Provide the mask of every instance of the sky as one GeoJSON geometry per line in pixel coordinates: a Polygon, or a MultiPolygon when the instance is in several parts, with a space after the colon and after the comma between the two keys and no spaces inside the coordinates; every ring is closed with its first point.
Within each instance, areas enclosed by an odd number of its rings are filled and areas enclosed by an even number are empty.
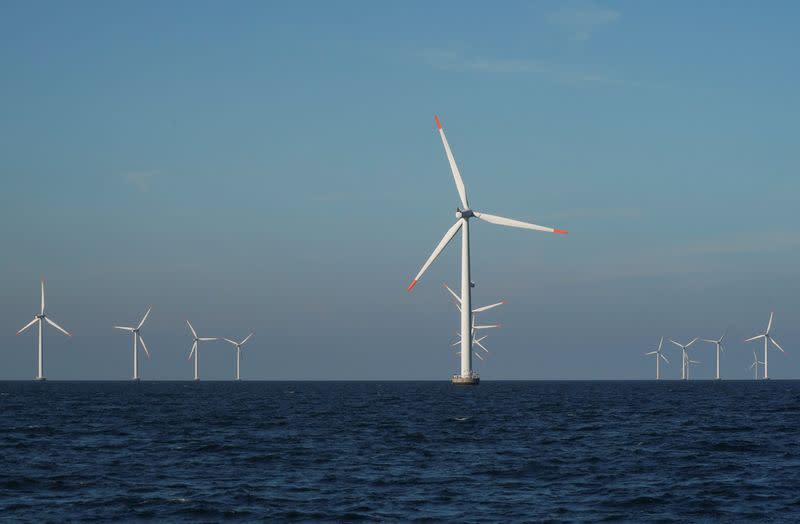
{"type": "MultiPolygon", "coordinates": [[[[131,376],[131,338],[111,326],[136,323],[150,304],[154,309],[142,332],[153,357],[142,362],[141,374],[148,379],[190,379],[188,318],[202,336],[254,337],[244,349],[242,378],[270,380],[446,380],[460,368],[452,347],[459,318],[441,283],[459,283],[459,244],[451,244],[410,294],[405,289],[449,226],[459,201],[433,117],[440,116],[474,209],[571,231],[563,236],[471,223],[473,303],[509,302],[481,319],[503,324],[487,340],[491,356],[475,364],[483,379],[648,379],[656,374],[650,352],[662,336],[683,340],[730,335],[722,376],[746,379],[754,347],[741,341],[765,328],[770,310],[776,311],[774,333],[787,354],[770,350],[771,378],[800,378],[800,221],[796,208],[800,162],[800,67],[797,2],[602,2],[598,1],[482,2],[5,2],[0,8],[0,379],[31,379],[35,373],[35,334],[13,335],[37,313],[39,278],[46,278],[48,315],[75,335],[71,338],[45,330],[45,375],[52,379],[125,379],[131,376]]],[[[228,380],[235,370],[233,347],[212,341],[201,346],[200,378],[228,380]]],[[[713,377],[713,345],[699,343],[692,348],[697,379],[713,377]]],[[[679,350],[670,347],[664,377],[680,377],[679,350]]]]}

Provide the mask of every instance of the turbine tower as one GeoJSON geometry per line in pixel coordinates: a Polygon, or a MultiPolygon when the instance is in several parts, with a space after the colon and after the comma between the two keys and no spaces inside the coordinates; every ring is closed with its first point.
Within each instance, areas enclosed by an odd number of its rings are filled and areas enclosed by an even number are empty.
{"type": "Polygon", "coordinates": [[[190,322],[187,319],[187,324],[192,334],[193,338],[193,343],[188,359],[191,359],[194,354],[194,381],[199,381],[198,368],[198,357],[199,349],[198,344],[202,341],[214,341],[218,339],[215,337],[198,337],[196,332],[190,322]]]}
{"type": "Polygon", "coordinates": [[[688,364],[689,362],[687,350],[692,344],[699,339],[695,338],[688,343],[684,345],[677,342],[671,339],[670,338],[670,342],[677,346],[681,348],[682,352],[682,380],[688,380],[688,364]]]}
{"type": "Polygon", "coordinates": [[[668,363],[669,363],[668,359],[664,356],[662,352],[663,340],[663,336],[662,336],[659,343],[658,349],[644,354],[649,355],[656,355],[656,380],[661,380],[660,371],[660,363],[661,359],[668,363]]]}
{"type": "Polygon", "coordinates": [[[236,375],[235,380],[238,381],[240,380],[240,371],[241,351],[241,347],[252,337],[253,333],[250,333],[245,339],[240,342],[236,342],[233,340],[226,338],[222,339],[236,347],[236,375]]]}
{"type": "Polygon", "coordinates": [[[151,308],[148,308],[144,316],[135,328],[134,327],[114,326],[115,329],[131,332],[133,335],[133,381],[139,381],[140,379],[139,375],[138,352],[138,344],[140,341],[142,346],[148,359],[150,355],[142,336],[141,338],[140,330],[144,324],[149,315],[151,308]]]}
{"type": "Polygon", "coordinates": [[[778,344],[770,334],[772,326],[774,312],[771,312],[766,331],[759,335],[750,338],[744,341],[747,342],[754,341],[763,338],[764,340],[764,378],[765,380],[769,379],[768,372],[768,349],[770,341],[777,349],[784,353],[785,353],[784,349],[778,344]]]}
{"type": "Polygon", "coordinates": [[[720,381],[720,358],[721,352],[724,352],[723,341],[726,336],[725,332],[720,338],[716,340],[712,339],[700,339],[704,342],[715,344],[716,348],[716,379],[720,381]]]}
{"type": "MultiPolygon", "coordinates": [[[[479,338],[475,338],[475,329],[483,329],[500,328],[499,324],[479,326],[475,325],[476,318],[477,314],[498,307],[507,303],[505,300],[501,300],[500,302],[477,308],[472,310],[472,343],[488,354],[489,350],[481,343],[489,336],[485,335],[479,338]]],[[[461,299],[445,282],[443,286],[453,297],[457,309],[461,312],[461,299]]],[[[458,340],[450,346],[461,346],[460,333],[456,333],[458,340]]],[[[473,355],[481,360],[485,360],[478,351],[473,351],[473,355]]],[[[460,355],[460,350],[455,353],[460,355]]]]}
{"type": "Polygon", "coordinates": [[[36,315],[32,321],[27,324],[16,333],[18,336],[34,324],[38,324],[38,363],[36,380],[41,381],[45,380],[43,372],[43,322],[47,323],[70,338],[72,335],[48,317],[45,314],[45,301],[44,278],[41,281],[41,301],[40,314],[36,315]]]}
{"type": "Polygon", "coordinates": [[[460,295],[461,315],[461,369],[459,375],[454,375],[451,381],[455,384],[479,384],[479,378],[472,368],[472,322],[469,230],[469,219],[476,218],[494,224],[546,232],[566,234],[566,231],[532,224],[475,211],[470,208],[465,187],[439,119],[435,116],[437,126],[454,179],[462,207],[457,208],[456,215],[457,220],[446,233],[408,287],[409,293],[428,268],[461,228],[462,232],[461,261],[461,291],[460,295]]]}
{"type": "Polygon", "coordinates": [[[754,370],[754,380],[758,380],[758,366],[759,364],[763,364],[763,362],[759,361],[755,350],[753,350],[754,361],[748,369],[749,370],[754,370]]]}

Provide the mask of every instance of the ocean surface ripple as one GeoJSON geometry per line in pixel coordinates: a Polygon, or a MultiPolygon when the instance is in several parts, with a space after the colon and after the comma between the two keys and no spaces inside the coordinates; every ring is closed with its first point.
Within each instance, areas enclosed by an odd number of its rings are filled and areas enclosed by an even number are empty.
{"type": "Polygon", "coordinates": [[[657,521],[800,522],[800,381],[666,382],[485,382],[477,387],[456,387],[444,382],[143,382],[0,382],[0,518],[12,521],[107,521],[118,520],[214,521],[226,520],[325,521],[657,521]]]}

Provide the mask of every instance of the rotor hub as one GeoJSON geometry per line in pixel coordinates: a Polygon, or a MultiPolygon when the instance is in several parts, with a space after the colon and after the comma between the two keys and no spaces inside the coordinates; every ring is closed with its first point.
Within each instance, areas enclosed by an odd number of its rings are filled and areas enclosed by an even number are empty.
{"type": "Polygon", "coordinates": [[[456,216],[458,218],[462,218],[467,219],[471,218],[475,216],[472,210],[468,209],[464,210],[457,209],[456,216]]]}

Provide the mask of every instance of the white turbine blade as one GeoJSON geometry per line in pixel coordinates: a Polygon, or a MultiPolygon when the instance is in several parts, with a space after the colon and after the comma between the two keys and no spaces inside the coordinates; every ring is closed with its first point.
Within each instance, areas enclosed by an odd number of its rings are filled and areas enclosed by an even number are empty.
{"type": "Polygon", "coordinates": [[[212,341],[219,340],[215,337],[201,337],[197,339],[200,341],[212,341]]]}
{"type": "Polygon", "coordinates": [[[451,344],[451,347],[459,346],[461,343],[461,341],[459,340],[455,342],[456,343],[451,344]]]}
{"type": "Polygon", "coordinates": [[[659,353],[660,358],[661,358],[666,362],[669,364],[669,361],[663,354],[659,353]]]}
{"type": "Polygon", "coordinates": [[[645,353],[647,355],[651,355],[656,354],[659,352],[657,351],[653,351],[645,353]]]}
{"type": "Polygon", "coordinates": [[[480,342],[476,340],[477,341],[474,341],[477,346],[487,353],[490,353],[488,349],[480,342]]]}
{"type": "Polygon", "coordinates": [[[773,322],[773,318],[774,312],[772,312],[771,311],[769,320],[768,325],[766,332],[766,334],[769,334],[773,322]]]}
{"type": "Polygon", "coordinates": [[[460,303],[454,303],[454,304],[459,312],[460,313],[462,309],[460,303]]]}
{"type": "Polygon", "coordinates": [[[503,301],[497,303],[486,306],[481,307],[479,308],[473,309],[472,313],[478,313],[486,311],[505,304],[506,302],[505,300],[501,300],[503,301]]]}
{"type": "MultiPolygon", "coordinates": [[[[452,295],[457,302],[457,305],[461,306],[460,305],[461,303],[461,299],[445,282],[443,285],[446,290],[452,295]]],[[[459,308],[460,311],[460,306],[459,308]]]]}
{"type": "Polygon", "coordinates": [[[700,339],[701,341],[709,343],[716,344],[717,342],[716,340],[704,339],[700,339]]]}
{"type": "Polygon", "coordinates": [[[659,346],[657,351],[660,353],[662,349],[664,339],[663,335],[660,340],[659,346]]]}
{"type": "Polygon", "coordinates": [[[27,324],[16,333],[16,335],[20,335],[22,333],[35,323],[37,322],[38,318],[39,317],[34,317],[34,319],[27,324]]]}
{"type": "Polygon", "coordinates": [[[498,328],[502,326],[500,324],[496,324],[494,325],[477,325],[473,326],[473,329],[479,330],[480,329],[487,329],[498,328]]]}
{"type": "Polygon", "coordinates": [[[187,359],[188,360],[190,360],[192,356],[195,352],[197,348],[197,343],[196,339],[193,343],[191,350],[187,359]]]}
{"type": "Polygon", "coordinates": [[[411,291],[416,284],[428,268],[446,246],[461,227],[463,223],[463,219],[459,219],[446,233],[434,250],[410,285],[408,287],[407,291],[411,291]]]}
{"type": "Polygon", "coordinates": [[[223,340],[235,346],[239,345],[234,341],[230,339],[226,338],[223,337],[222,341],[223,340]]]}
{"type": "Polygon", "coordinates": [[[197,338],[197,336],[196,332],[190,322],[188,320],[186,321],[188,326],[189,327],[192,334],[195,339],[197,338]]]}
{"type": "Polygon", "coordinates": [[[435,115],[436,124],[445,149],[446,155],[451,168],[451,169],[460,199],[464,209],[469,209],[469,207],[465,187],[453,155],[437,115],[435,115]]]}
{"type": "Polygon", "coordinates": [[[489,337],[487,336],[489,335],[485,335],[481,337],[473,340],[476,342],[481,342],[489,337]]]}
{"type": "Polygon", "coordinates": [[[753,350],[754,360],[755,361],[757,362],[758,360],[758,358],[755,350],[753,350]]]}
{"type": "Polygon", "coordinates": [[[46,322],[67,336],[69,337],[73,336],[70,333],[53,321],[49,318],[45,317],[46,322]]]}
{"type": "Polygon", "coordinates": [[[723,342],[727,335],[727,329],[723,334],[721,338],[720,338],[718,342],[721,344],[723,342]]]}
{"type": "Polygon", "coordinates": [[[114,329],[122,330],[130,332],[132,332],[136,329],[131,327],[117,326],[113,326],[114,329]]]}
{"type": "Polygon", "coordinates": [[[142,347],[144,350],[146,354],[147,358],[150,358],[150,355],[145,343],[140,334],[138,338],[139,340],[139,341],[142,345],[142,347]]]}
{"type": "Polygon", "coordinates": [[[754,362],[748,369],[748,370],[752,370],[754,366],[755,367],[756,366],[756,362],[754,362]]]}
{"type": "Polygon", "coordinates": [[[250,333],[239,345],[241,346],[245,344],[253,335],[255,333],[250,333]]]}
{"type": "Polygon", "coordinates": [[[41,310],[40,314],[44,316],[45,308],[45,298],[44,283],[44,279],[42,279],[41,282],[41,310]]]}
{"type": "Polygon", "coordinates": [[[685,346],[687,348],[693,344],[699,339],[697,338],[695,338],[685,346]]]}
{"type": "Polygon", "coordinates": [[[699,361],[690,360],[687,362],[697,364],[702,363],[699,361]]]}
{"type": "Polygon", "coordinates": [[[556,229],[554,228],[541,226],[516,220],[474,211],[473,212],[475,216],[480,219],[494,224],[531,230],[564,234],[569,233],[565,230],[556,229]]]}
{"type": "Polygon", "coordinates": [[[473,352],[474,355],[478,358],[483,361],[484,360],[485,360],[481,355],[476,352],[473,352]]]}
{"type": "Polygon", "coordinates": [[[683,346],[679,343],[671,339],[669,339],[670,342],[679,347],[682,349],[683,349],[683,346]]]}
{"type": "Polygon", "coordinates": [[[150,306],[142,319],[138,325],[136,329],[140,329],[143,325],[148,317],[152,308],[150,306]]]}
{"type": "Polygon", "coordinates": [[[769,337],[770,342],[776,347],[780,350],[785,353],[784,349],[771,337],[769,337]]]}
{"type": "Polygon", "coordinates": [[[765,336],[763,333],[762,335],[758,335],[745,340],[744,342],[748,342],[756,340],[762,338],[766,337],[765,336]]]}

